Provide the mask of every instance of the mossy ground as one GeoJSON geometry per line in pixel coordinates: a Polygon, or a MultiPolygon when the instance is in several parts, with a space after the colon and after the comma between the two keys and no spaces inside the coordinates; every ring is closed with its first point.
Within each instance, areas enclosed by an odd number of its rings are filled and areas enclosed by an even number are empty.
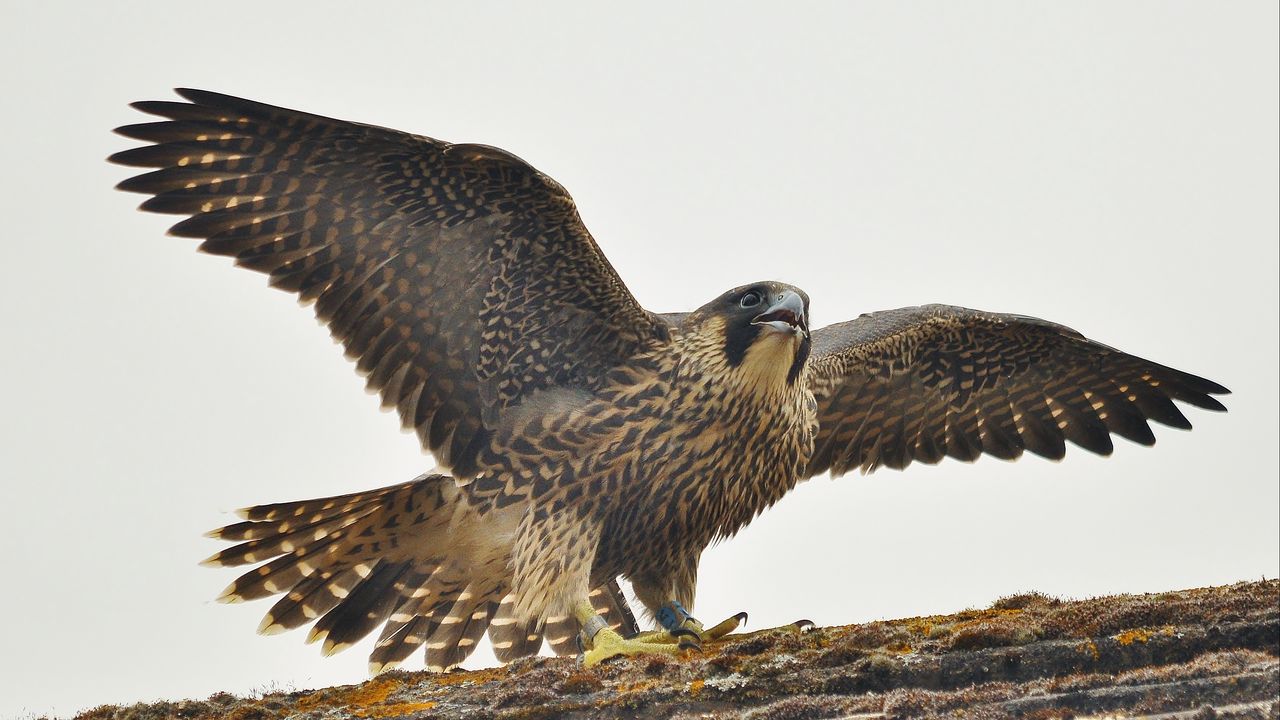
{"type": "Polygon", "coordinates": [[[1280,580],[1149,595],[1128,595],[1067,602],[1033,592],[999,599],[988,609],[814,630],[804,634],[777,633],[721,644],[685,658],[649,657],[623,659],[586,670],[571,658],[528,658],[501,668],[443,674],[391,672],[358,685],[244,698],[222,693],[202,700],[94,708],[76,720],[229,719],[233,720],[361,718],[652,718],[745,717],[771,720],[859,716],[891,717],[1048,718],[1094,715],[1168,714],[1172,717],[1278,717],[1280,702],[1280,580]]]}

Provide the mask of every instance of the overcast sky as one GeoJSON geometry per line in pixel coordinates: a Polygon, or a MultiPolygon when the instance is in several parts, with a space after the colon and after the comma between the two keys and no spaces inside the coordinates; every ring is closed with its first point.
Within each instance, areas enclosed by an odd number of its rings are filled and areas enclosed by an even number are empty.
{"type": "MultiPolygon", "coordinates": [[[[356,491],[404,481],[434,465],[373,398],[311,314],[257,275],[194,251],[195,241],[163,236],[172,219],[135,212],[139,198],[110,189],[130,173],[102,159],[132,144],[108,130],[144,119],[127,102],[171,98],[169,87],[193,86],[452,140],[490,143],[518,154],[568,187],[600,245],[638,298],[653,311],[690,310],[738,283],[777,278],[808,290],[816,326],[867,311],[936,301],[1051,318],[1112,346],[1219,381],[1234,390],[1226,416],[1188,409],[1194,432],[1159,429],[1152,450],[1119,441],[1111,459],[1072,449],[1064,462],[985,460],[810,481],[703,560],[697,614],[711,623],[746,609],[753,629],[806,617],[826,625],[958,610],[1029,588],[1068,597],[1205,586],[1280,574],[1277,463],[1277,86],[1276,2],[816,3],[781,10],[744,4],[644,3],[625,15],[590,4],[403,3],[355,13],[352,3],[3,3],[0,193],[5,228],[0,276],[3,398],[0,439],[5,575],[0,594],[0,716],[72,712],[97,704],[354,683],[364,678],[369,642],[327,660],[297,632],[262,638],[253,632],[268,602],[226,607],[210,601],[236,574],[195,565],[220,545],[200,536],[243,505],[356,491]]],[[[468,666],[493,663],[486,646],[468,666]]]]}

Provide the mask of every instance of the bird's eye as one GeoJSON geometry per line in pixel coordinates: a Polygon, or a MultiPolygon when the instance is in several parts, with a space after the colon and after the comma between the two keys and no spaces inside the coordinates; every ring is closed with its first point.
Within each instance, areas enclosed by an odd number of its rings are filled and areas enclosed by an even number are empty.
{"type": "Polygon", "coordinates": [[[745,308],[750,308],[758,305],[761,303],[762,299],[759,293],[754,291],[751,291],[742,296],[739,302],[740,307],[745,308]]]}

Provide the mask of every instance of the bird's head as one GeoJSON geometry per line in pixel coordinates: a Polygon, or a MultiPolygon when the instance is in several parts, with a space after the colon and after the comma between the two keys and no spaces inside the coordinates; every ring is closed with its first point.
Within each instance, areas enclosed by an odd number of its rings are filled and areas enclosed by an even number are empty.
{"type": "Polygon", "coordinates": [[[732,289],[692,313],[688,321],[707,342],[709,352],[721,354],[716,358],[733,372],[753,382],[794,384],[810,352],[810,335],[808,325],[808,296],[797,288],[779,282],[759,282],[732,289]]]}

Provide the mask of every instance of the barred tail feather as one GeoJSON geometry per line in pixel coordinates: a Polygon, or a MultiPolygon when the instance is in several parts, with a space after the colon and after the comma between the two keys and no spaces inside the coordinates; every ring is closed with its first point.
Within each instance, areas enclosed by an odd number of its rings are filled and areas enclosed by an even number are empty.
{"type": "Polygon", "coordinates": [[[424,644],[436,626],[429,615],[418,615],[405,622],[396,624],[388,624],[370,656],[369,663],[369,671],[372,676],[394,668],[424,644]]]}
{"type": "Polygon", "coordinates": [[[391,562],[384,560],[378,562],[345,599],[318,620],[307,639],[308,643],[323,640],[322,653],[326,656],[333,655],[360,640],[389,618],[398,596],[391,591],[394,584],[408,568],[408,562],[391,562]]]}
{"type": "Polygon", "coordinates": [[[377,505],[371,504],[336,517],[329,517],[299,525],[286,522],[241,523],[216,530],[206,534],[217,539],[246,541],[227,549],[217,552],[200,563],[212,567],[243,565],[258,562],[294,551],[299,547],[319,541],[364,519],[379,509],[377,505]]]}
{"type": "Polygon", "coordinates": [[[562,656],[578,653],[578,644],[577,639],[579,628],[577,621],[569,616],[553,616],[546,618],[543,628],[543,633],[546,641],[551,650],[557,655],[562,656]]]}
{"type": "Polygon", "coordinates": [[[442,671],[455,667],[469,656],[488,627],[498,605],[495,591],[481,592],[478,598],[472,586],[468,586],[436,626],[427,641],[426,663],[429,670],[442,671]]]}
{"type": "Polygon", "coordinates": [[[316,566],[328,563],[326,556],[334,555],[340,548],[341,535],[335,535],[316,545],[302,548],[260,566],[236,579],[216,598],[219,602],[236,603],[263,598],[288,591],[314,572],[316,566]]]}
{"type": "Polygon", "coordinates": [[[392,614],[381,634],[370,657],[369,668],[372,675],[395,667],[426,642],[448,610],[463,591],[464,583],[459,578],[458,568],[447,565],[434,568],[430,576],[416,586],[402,593],[398,607],[392,614]]]}
{"type": "Polygon", "coordinates": [[[426,474],[410,482],[370,491],[336,497],[249,507],[240,512],[247,520],[210,532],[211,536],[241,543],[210,557],[203,564],[222,566],[262,563],[234,580],[218,598],[225,602],[239,602],[284,594],[267,613],[258,629],[265,634],[274,634],[315,622],[307,641],[323,641],[323,653],[332,655],[364,637],[404,607],[410,599],[418,603],[450,551],[450,526],[458,506],[458,492],[451,477],[426,474]]]}
{"type": "Polygon", "coordinates": [[[324,517],[334,517],[342,515],[357,507],[374,503],[388,495],[410,489],[434,478],[444,478],[444,475],[423,475],[410,481],[370,491],[364,491],[326,498],[258,505],[236,510],[236,514],[250,522],[282,521],[287,518],[324,517]]]}
{"type": "Polygon", "coordinates": [[[513,594],[508,593],[501,599],[489,626],[488,633],[496,658],[502,662],[510,662],[516,659],[538,653],[543,643],[543,634],[536,621],[521,623],[514,614],[515,599],[513,594]]]}
{"type": "Polygon", "coordinates": [[[616,579],[591,591],[589,597],[597,613],[603,617],[612,629],[625,637],[631,637],[639,632],[639,626],[616,579]]]}
{"type": "Polygon", "coordinates": [[[267,635],[276,634],[299,627],[316,620],[346,598],[362,578],[353,569],[349,568],[337,572],[325,571],[310,576],[300,582],[272,607],[259,625],[258,632],[267,635]]]}
{"type": "MultiPolygon", "coordinates": [[[[239,543],[208,558],[204,564],[220,567],[259,563],[228,586],[218,600],[235,603],[283,594],[264,616],[258,632],[273,635],[313,623],[307,642],[321,642],[324,655],[340,652],[382,626],[369,662],[373,674],[393,667],[422,647],[429,669],[446,670],[464,661],[488,631],[497,657],[503,662],[538,653],[545,638],[552,650],[561,655],[577,653],[578,623],[570,616],[518,621],[510,585],[509,548],[492,544],[504,535],[502,528],[471,512],[452,477],[426,474],[410,482],[371,491],[328,498],[256,506],[240,511],[245,520],[211,532],[209,536],[239,543]]],[[[628,636],[639,629],[615,580],[591,591],[590,601],[611,627],[628,636]]]]}

